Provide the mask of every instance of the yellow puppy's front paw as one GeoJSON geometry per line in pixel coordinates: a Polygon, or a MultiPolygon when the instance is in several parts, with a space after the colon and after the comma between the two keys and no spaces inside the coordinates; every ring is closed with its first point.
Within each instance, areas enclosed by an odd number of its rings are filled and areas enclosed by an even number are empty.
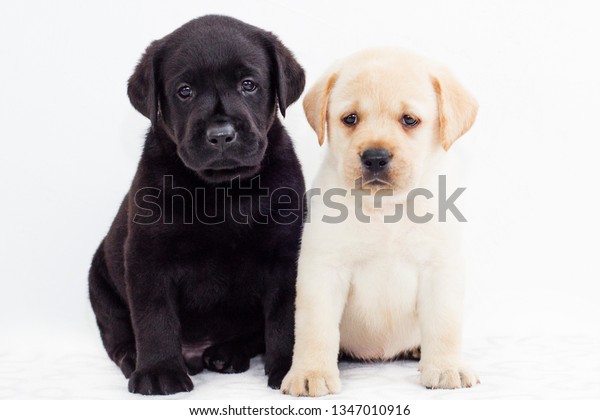
{"type": "Polygon", "coordinates": [[[341,384],[339,376],[339,371],[336,369],[330,371],[312,370],[301,370],[292,368],[288,374],[284,377],[281,388],[282,392],[294,396],[304,396],[317,397],[340,392],[341,388],[341,384]]]}
{"type": "Polygon", "coordinates": [[[445,389],[468,388],[476,384],[481,383],[477,375],[473,370],[466,366],[459,365],[455,366],[438,366],[434,364],[426,364],[420,367],[421,373],[421,384],[430,389],[445,389]]]}

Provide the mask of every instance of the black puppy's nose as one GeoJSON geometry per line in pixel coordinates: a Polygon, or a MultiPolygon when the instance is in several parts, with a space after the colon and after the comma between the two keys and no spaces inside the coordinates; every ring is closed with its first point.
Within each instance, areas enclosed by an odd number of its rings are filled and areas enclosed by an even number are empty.
{"type": "Polygon", "coordinates": [[[364,168],[370,171],[376,171],[385,170],[392,157],[392,155],[386,149],[376,148],[365,150],[360,156],[362,164],[364,168]]]}
{"type": "Polygon", "coordinates": [[[234,128],[231,123],[219,123],[217,124],[213,124],[208,127],[206,134],[208,142],[213,145],[222,147],[234,142],[237,136],[234,128]]]}

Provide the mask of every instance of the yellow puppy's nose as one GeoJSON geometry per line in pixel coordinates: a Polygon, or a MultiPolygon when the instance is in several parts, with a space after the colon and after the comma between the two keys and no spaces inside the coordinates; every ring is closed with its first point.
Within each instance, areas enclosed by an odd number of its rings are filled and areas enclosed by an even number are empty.
{"type": "Polygon", "coordinates": [[[389,162],[392,158],[391,154],[388,150],[380,148],[372,148],[364,150],[360,157],[364,169],[375,172],[380,171],[386,170],[389,162]]]}

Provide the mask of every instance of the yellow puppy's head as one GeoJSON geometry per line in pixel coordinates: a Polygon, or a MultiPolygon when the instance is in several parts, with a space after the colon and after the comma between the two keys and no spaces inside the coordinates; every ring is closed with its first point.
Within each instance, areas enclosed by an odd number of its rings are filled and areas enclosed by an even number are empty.
{"type": "Polygon", "coordinates": [[[393,188],[395,192],[402,193],[415,187],[428,161],[437,151],[448,150],[454,141],[470,129],[476,117],[478,106],[476,101],[456,80],[449,71],[416,55],[398,49],[384,48],[359,52],[336,64],[319,79],[306,94],[303,104],[308,121],[317,134],[320,145],[327,139],[337,167],[348,186],[354,186],[357,179],[362,179],[362,187],[368,189],[393,188]]]}

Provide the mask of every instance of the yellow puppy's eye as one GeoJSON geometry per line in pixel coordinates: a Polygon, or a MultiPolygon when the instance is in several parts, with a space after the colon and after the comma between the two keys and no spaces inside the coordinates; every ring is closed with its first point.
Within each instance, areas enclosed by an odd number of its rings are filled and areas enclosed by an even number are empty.
{"type": "Polygon", "coordinates": [[[405,114],[402,118],[401,121],[404,126],[409,127],[413,127],[419,124],[419,120],[409,115],[405,114]]]}
{"type": "Polygon", "coordinates": [[[357,124],[358,120],[358,116],[355,114],[350,114],[342,118],[342,122],[347,126],[353,126],[357,124]]]}

